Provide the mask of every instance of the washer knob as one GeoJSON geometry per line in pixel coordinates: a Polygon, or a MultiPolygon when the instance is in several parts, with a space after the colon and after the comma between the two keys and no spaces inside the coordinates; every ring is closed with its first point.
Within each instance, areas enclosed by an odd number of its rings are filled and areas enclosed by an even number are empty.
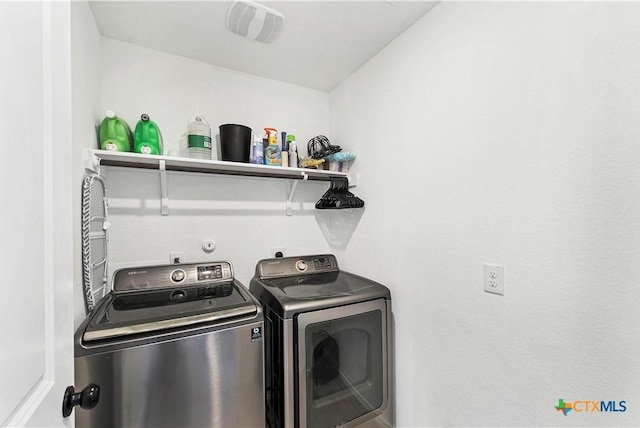
{"type": "Polygon", "coordinates": [[[179,270],[174,270],[171,274],[171,280],[174,282],[180,282],[184,280],[186,276],[186,274],[184,270],[178,269],[179,270]]]}
{"type": "Polygon", "coordinates": [[[303,260],[298,260],[295,265],[297,270],[298,270],[301,272],[302,272],[306,271],[308,267],[305,261],[303,260]]]}
{"type": "Polygon", "coordinates": [[[187,296],[186,292],[183,290],[177,290],[170,294],[170,299],[175,302],[179,302],[185,299],[187,296]]]}

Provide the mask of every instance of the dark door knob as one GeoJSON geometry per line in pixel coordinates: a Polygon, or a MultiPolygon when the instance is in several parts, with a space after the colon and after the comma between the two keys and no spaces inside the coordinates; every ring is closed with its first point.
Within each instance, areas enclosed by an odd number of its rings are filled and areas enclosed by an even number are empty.
{"type": "Polygon", "coordinates": [[[93,409],[98,403],[99,399],[100,387],[95,384],[89,384],[80,392],[76,393],[73,386],[68,386],[65,391],[63,399],[62,408],[63,417],[68,417],[72,412],[74,406],[79,405],[84,409],[93,409]]]}

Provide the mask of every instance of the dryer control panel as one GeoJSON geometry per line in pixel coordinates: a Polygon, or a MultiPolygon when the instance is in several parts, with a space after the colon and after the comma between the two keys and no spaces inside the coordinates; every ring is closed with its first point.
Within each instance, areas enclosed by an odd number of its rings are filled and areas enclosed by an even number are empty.
{"type": "Polygon", "coordinates": [[[233,280],[233,269],[231,263],[227,261],[191,264],[179,264],[143,267],[121,269],[115,272],[113,279],[113,288],[116,292],[129,291],[137,291],[192,286],[204,284],[228,282],[233,280]]]}
{"type": "Polygon", "coordinates": [[[320,255],[293,257],[279,258],[261,260],[256,267],[256,275],[263,279],[293,276],[297,276],[303,274],[309,274],[325,272],[339,271],[336,256],[330,255],[320,255]]]}

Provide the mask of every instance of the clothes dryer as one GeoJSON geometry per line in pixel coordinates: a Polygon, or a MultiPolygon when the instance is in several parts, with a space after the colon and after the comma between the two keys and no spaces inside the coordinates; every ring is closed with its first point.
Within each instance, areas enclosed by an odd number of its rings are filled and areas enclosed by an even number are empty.
{"type": "Polygon", "coordinates": [[[393,343],[391,319],[391,296],[388,288],[376,282],[339,269],[336,257],[332,254],[260,260],[250,284],[250,291],[262,303],[265,315],[266,385],[266,408],[268,425],[272,428],[317,427],[390,427],[393,423],[393,372],[392,357],[393,343]]]}

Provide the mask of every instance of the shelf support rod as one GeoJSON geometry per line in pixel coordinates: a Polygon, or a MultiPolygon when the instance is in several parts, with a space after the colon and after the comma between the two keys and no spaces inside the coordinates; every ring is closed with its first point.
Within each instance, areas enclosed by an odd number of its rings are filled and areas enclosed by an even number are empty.
{"type": "Polygon", "coordinates": [[[291,189],[290,190],[288,198],[286,202],[286,215],[291,217],[293,213],[292,208],[292,200],[296,190],[299,181],[295,179],[295,181],[290,182],[291,189]]]}
{"type": "Polygon", "coordinates": [[[169,203],[167,185],[167,181],[166,164],[165,160],[159,160],[160,183],[161,191],[161,214],[165,216],[169,215],[169,203]]]}
{"type": "MultiPolygon", "coordinates": [[[[292,200],[298,185],[299,181],[300,180],[294,180],[289,182],[291,187],[290,186],[290,190],[286,203],[286,215],[288,216],[292,216],[293,212],[292,207],[292,200]]],[[[302,173],[302,180],[305,181],[308,179],[308,175],[304,173],[302,173]]]]}

